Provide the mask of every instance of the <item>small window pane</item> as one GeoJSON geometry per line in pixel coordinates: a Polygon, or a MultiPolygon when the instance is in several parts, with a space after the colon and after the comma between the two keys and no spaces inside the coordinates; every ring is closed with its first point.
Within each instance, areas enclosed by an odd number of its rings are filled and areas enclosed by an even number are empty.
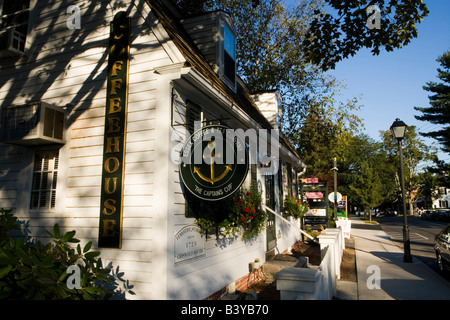
{"type": "Polygon", "coordinates": [[[30,204],[31,209],[38,209],[39,199],[39,192],[32,192],[31,197],[31,206],[30,204]]]}
{"type": "Polygon", "coordinates": [[[34,171],[39,171],[41,170],[42,162],[42,155],[40,154],[36,154],[35,158],[34,171]]]}
{"type": "Polygon", "coordinates": [[[52,196],[51,200],[51,204],[50,207],[53,208],[55,207],[56,197],[56,191],[52,191],[51,196],[52,196]]]}
{"type": "Polygon", "coordinates": [[[57,177],[57,172],[55,171],[53,175],[52,189],[56,189],[57,177]]]}
{"type": "Polygon", "coordinates": [[[48,188],[49,190],[49,184],[48,186],[49,180],[48,178],[49,174],[48,172],[43,172],[42,175],[41,189],[47,190],[48,188]]]}
{"type": "Polygon", "coordinates": [[[57,173],[58,165],[58,150],[53,150],[51,151],[36,151],[35,158],[33,177],[31,186],[32,190],[30,202],[30,209],[50,209],[55,207],[56,199],[56,190],[58,171],[57,173]]]}
{"type": "Polygon", "coordinates": [[[235,38],[233,34],[229,28],[225,25],[224,26],[224,49],[229,55],[232,60],[235,60],[235,50],[236,52],[235,43],[235,38]]]}
{"type": "Polygon", "coordinates": [[[235,62],[225,51],[224,56],[224,74],[230,81],[234,83],[235,81],[235,62]]]}
{"type": "Polygon", "coordinates": [[[49,198],[49,192],[41,192],[40,195],[39,206],[40,208],[44,208],[48,206],[47,205],[49,198]]]}

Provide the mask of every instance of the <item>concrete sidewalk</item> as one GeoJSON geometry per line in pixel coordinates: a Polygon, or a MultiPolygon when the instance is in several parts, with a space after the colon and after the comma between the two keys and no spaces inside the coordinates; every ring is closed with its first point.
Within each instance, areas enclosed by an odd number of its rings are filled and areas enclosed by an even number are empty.
{"type": "Polygon", "coordinates": [[[397,246],[379,226],[366,224],[357,217],[352,217],[351,234],[355,242],[356,263],[357,271],[357,282],[337,281],[338,298],[348,300],[435,300],[450,299],[450,285],[447,281],[416,258],[410,263],[403,263],[403,249],[397,246]]]}

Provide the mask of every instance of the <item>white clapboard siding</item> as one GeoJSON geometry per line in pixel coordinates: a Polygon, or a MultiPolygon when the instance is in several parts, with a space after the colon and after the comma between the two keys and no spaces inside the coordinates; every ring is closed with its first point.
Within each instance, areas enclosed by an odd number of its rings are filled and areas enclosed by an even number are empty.
{"type": "MultiPolygon", "coordinates": [[[[106,97],[106,70],[107,62],[106,47],[108,43],[110,23],[115,13],[112,9],[115,5],[109,1],[92,2],[74,1],[81,7],[82,30],[71,30],[66,27],[68,2],[52,1],[43,5],[38,1],[34,11],[36,18],[32,29],[34,41],[29,44],[29,56],[21,59],[14,65],[0,64],[0,96],[0,103],[20,104],[38,98],[67,108],[68,123],[66,144],[60,152],[66,153],[67,162],[60,164],[61,177],[65,175],[64,194],[57,194],[57,201],[63,201],[64,212],[20,212],[18,216],[29,221],[29,233],[43,240],[49,239],[44,229],[51,229],[56,222],[66,231],[75,229],[78,237],[84,242],[89,241],[97,242],[98,230],[106,97]]],[[[123,227],[122,250],[102,249],[102,258],[105,262],[109,260],[124,273],[123,278],[129,281],[139,298],[159,298],[152,293],[153,273],[152,251],[154,199],[154,183],[153,179],[155,148],[155,114],[157,91],[155,68],[169,64],[171,60],[142,16],[136,11],[134,4],[130,3],[132,21],[133,29],[129,75],[129,86],[123,209],[123,227]]],[[[19,191],[18,182],[24,167],[30,166],[31,159],[23,157],[25,148],[0,145],[0,206],[15,207],[19,191]]]]}

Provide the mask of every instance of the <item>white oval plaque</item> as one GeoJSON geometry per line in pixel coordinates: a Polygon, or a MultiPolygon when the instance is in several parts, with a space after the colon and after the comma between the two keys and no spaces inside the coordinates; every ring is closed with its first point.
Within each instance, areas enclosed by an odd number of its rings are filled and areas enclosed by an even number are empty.
{"type": "Polygon", "coordinates": [[[199,257],[204,256],[206,252],[205,247],[205,239],[200,232],[200,230],[197,226],[193,225],[189,225],[182,228],[175,234],[174,241],[174,251],[175,263],[177,263],[191,259],[199,257]]]}

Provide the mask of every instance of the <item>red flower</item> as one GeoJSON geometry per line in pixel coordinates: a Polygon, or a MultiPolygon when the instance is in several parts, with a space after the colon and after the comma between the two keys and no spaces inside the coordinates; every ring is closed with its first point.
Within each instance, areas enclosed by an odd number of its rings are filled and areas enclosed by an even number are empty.
{"type": "Polygon", "coordinates": [[[255,213],[255,209],[253,207],[252,211],[253,215],[255,213]]]}
{"type": "Polygon", "coordinates": [[[243,208],[243,211],[247,213],[251,212],[250,211],[250,208],[243,208]]]}
{"type": "Polygon", "coordinates": [[[253,219],[253,216],[249,216],[249,219],[253,219]]]}
{"type": "Polygon", "coordinates": [[[239,200],[238,203],[242,204],[242,200],[239,200]]]}
{"type": "Polygon", "coordinates": [[[252,193],[248,192],[247,193],[246,192],[247,196],[252,196],[252,193]]]}
{"type": "Polygon", "coordinates": [[[245,221],[245,217],[243,215],[240,219],[240,221],[245,221]]]}

